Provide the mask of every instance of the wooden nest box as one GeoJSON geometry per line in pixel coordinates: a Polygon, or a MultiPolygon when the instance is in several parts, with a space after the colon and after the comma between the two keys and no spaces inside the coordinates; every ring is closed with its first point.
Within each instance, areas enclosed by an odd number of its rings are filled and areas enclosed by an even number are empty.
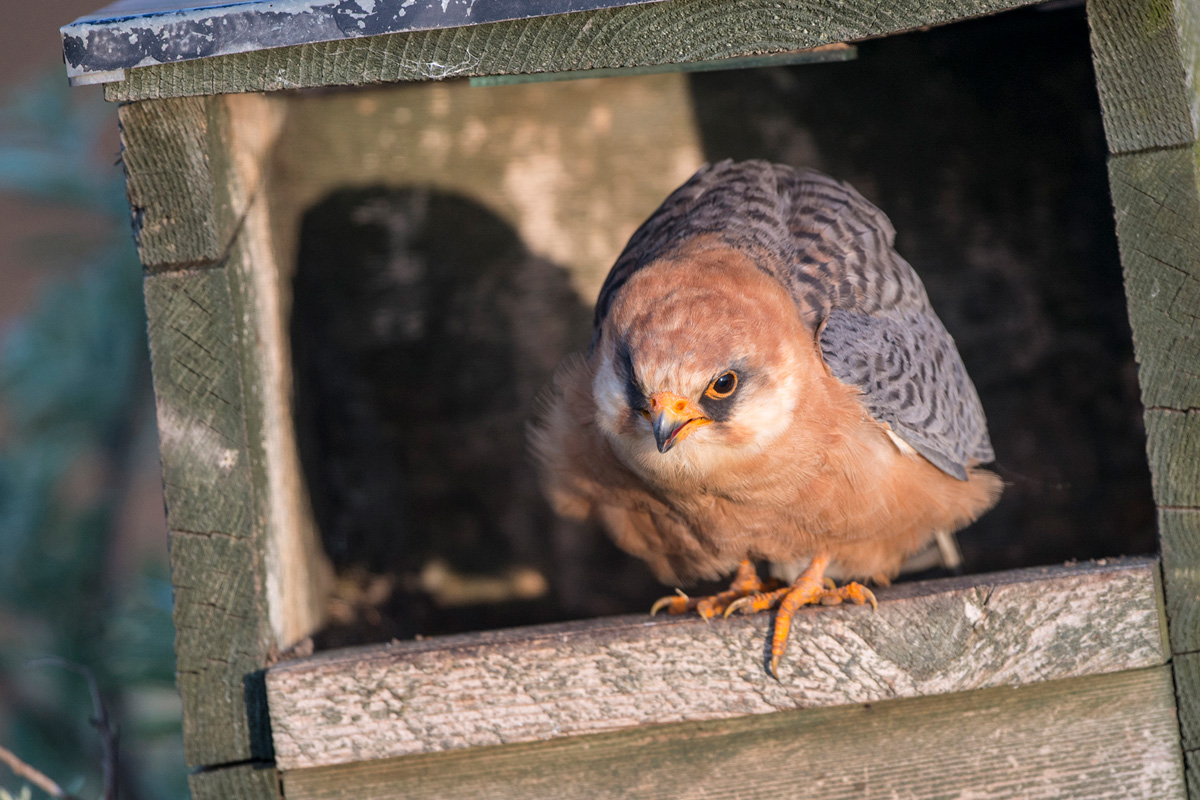
{"type": "MultiPolygon", "coordinates": [[[[665,195],[713,153],[703,124],[737,124],[735,78],[723,77],[726,107],[696,100],[682,72],[846,60],[905,33],[979,16],[997,25],[1025,0],[545,0],[255,0],[232,4],[126,0],[62,28],[71,81],[101,84],[120,110],[129,198],[142,262],[170,537],[178,677],[194,798],[283,798],[678,796],[1200,798],[1200,84],[1200,0],[1088,0],[1093,72],[1081,71],[1098,88],[1129,323],[1136,353],[1148,460],[1160,546],[1157,558],[1118,558],[900,584],[881,593],[878,613],[858,608],[799,614],[781,681],[762,669],[767,617],[720,622],[628,616],[510,628],[498,616],[480,631],[300,654],[295,645],[328,627],[347,563],[375,559],[384,574],[416,547],[425,558],[450,543],[487,561],[489,519],[513,536],[505,552],[558,552],[529,531],[555,525],[525,499],[532,490],[512,469],[478,466],[474,445],[520,457],[522,417],[561,352],[586,344],[589,304],[625,239],[665,195]],[[425,381],[496,400],[479,424],[466,412],[418,427],[425,381]],[[428,462],[494,491],[497,508],[475,514],[428,462]],[[409,511],[443,536],[416,546],[409,511]],[[400,508],[388,480],[413,488],[400,508]],[[378,407],[398,408],[399,421],[372,418],[378,407]]],[[[855,132],[902,94],[928,147],[889,154],[917,193],[928,175],[1005,158],[998,149],[957,164],[938,163],[939,121],[920,117],[922,92],[972,90],[880,69],[857,90],[874,92],[872,108],[837,92],[800,88],[792,76],[846,68],[834,64],[773,71],[767,83],[819,108],[816,116],[855,132]]],[[[753,145],[798,164],[826,146],[820,126],[799,136],[765,110],[753,145]]],[[[465,593],[542,593],[537,574],[471,583],[465,593]]],[[[831,171],[874,197],[870,169],[831,171]]],[[[1006,97],[989,97],[973,113],[1020,115],[1006,97]]],[[[987,291],[977,307],[999,313],[1022,303],[987,291]]],[[[1122,493],[1101,477],[1091,503],[1121,503],[1122,493]]],[[[1090,196],[1113,228],[1102,183],[1090,196]]],[[[574,565],[579,586],[589,580],[589,563],[574,565]]],[[[951,206],[926,213],[955,223],[951,206]]],[[[730,134],[728,151],[754,148],[730,134]]],[[[904,198],[883,209],[903,216],[904,198]]]]}

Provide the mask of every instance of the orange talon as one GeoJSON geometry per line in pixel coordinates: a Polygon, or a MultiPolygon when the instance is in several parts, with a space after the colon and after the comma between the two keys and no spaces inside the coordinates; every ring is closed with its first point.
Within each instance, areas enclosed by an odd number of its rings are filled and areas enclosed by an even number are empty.
{"type": "Polygon", "coordinates": [[[847,600],[859,605],[869,602],[873,609],[877,611],[877,602],[873,592],[857,582],[851,582],[839,588],[823,574],[830,561],[829,557],[823,554],[814,557],[811,563],[786,592],[786,596],[780,601],[772,637],[770,673],[778,679],[778,665],[786,648],[793,615],[801,606],[810,604],[835,605],[847,600]]]}
{"type": "Polygon", "coordinates": [[[663,609],[674,615],[695,611],[706,621],[721,613],[726,618],[735,613],[752,614],[778,607],[772,635],[770,673],[778,679],[778,665],[786,648],[793,616],[800,607],[811,604],[834,605],[847,601],[860,605],[870,602],[873,609],[877,609],[877,601],[872,591],[855,581],[839,587],[823,574],[830,561],[829,556],[821,554],[812,559],[809,565],[791,586],[779,588],[776,580],[760,581],[751,562],[747,560],[740,562],[737,573],[728,590],[710,596],[691,598],[676,588],[676,594],[660,598],[651,608],[652,615],[663,609]]]}
{"type": "Polygon", "coordinates": [[[791,590],[789,586],[781,589],[763,593],[756,593],[743,597],[729,605],[724,614],[726,618],[736,611],[747,615],[761,612],[774,608],[791,590]]]}
{"type": "Polygon", "coordinates": [[[727,607],[762,591],[773,589],[779,584],[776,580],[761,581],[758,576],[751,561],[743,560],[739,565],[738,570],[728,590],[706,597],[689,598],[677,588],[677,595],[664,597],[654,603],[651,610],[652,615],[665,608],[670,614],[682,614],[694,610],[707,621],[719,614],[728,615],[727,607]]]}
{"type": "Polygon", "coordinates": [[[675,595],[668,596],[658,599],[652,606],[650,613],[652,617],[665,607],[667,608],[669,614],[681,614],[686,612],[689,608],[690,598],[681,590],[677,588],[675,595]]]}

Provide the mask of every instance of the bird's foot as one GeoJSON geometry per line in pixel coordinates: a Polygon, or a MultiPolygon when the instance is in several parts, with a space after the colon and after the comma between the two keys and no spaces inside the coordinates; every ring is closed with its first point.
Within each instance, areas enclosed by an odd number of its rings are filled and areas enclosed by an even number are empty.
{"type": "Polygon", "coordinates": [[[728,616],[727,609],[733,604],[754,596],[762,596],[764,592],[771,592],[778,585],[778,581],[771,579],[764,582],[758,576],[752,563],[748,560],[740,562],[738,571],[728,590],[712,595],[700,597],[690,597],[681,591],[676,589],[676,594],[661,598],[654,603],[650,613],[654,615],[664,609],[670,614],[682,614],[696,611],[703,619],[708,620],[722,613],[728,616]]]}
{"type": "Polygon", "coordinates": [[[773,676],[778,677],[778,665],[786,646],[793,616],[800,607],[811,604],[836,605],[848,600],[859,605],[870,603],[873,610],[877,610],[877,601],[871,590],[856,582],[851,582],[839,587],[823,574],[829,559],[818,556],[791,586],[769,592],[761,592],[748,595],[729,603],[724,612],[726,617],[733,613],[752,614],[778,607],[772,639],[770,670],[773,676]]]}

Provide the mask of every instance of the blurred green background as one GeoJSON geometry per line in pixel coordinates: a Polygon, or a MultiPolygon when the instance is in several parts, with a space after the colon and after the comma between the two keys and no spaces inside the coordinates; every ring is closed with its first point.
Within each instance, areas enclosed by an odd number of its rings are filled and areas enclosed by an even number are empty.
{"type": "MultiPolygon", "coordinates": [[[[175,688],[165,534],[139,268],[132,242],[124,193],[115,107],[105,104],[97,87],[69,89],[57,52],[57,27],[101,4],[63,2],[22,13],[23,23],[0,35],[0,556],[0,744],[80,798],[101,797],[102,743],[91,722],[92,705],[86,680],[70,670],[30,662],[45,656],[62,657],[92,670],[120,739],[119,786],[121,798],[152,800],[187,797],[180,733],[180,705],[175,688]]],[[[0,763],[0,787],[18,798],[26,784],[0,763]]]]}

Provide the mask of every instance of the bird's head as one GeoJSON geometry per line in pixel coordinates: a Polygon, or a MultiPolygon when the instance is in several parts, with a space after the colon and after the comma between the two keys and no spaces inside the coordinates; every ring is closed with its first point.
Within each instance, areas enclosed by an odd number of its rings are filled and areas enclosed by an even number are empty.
{"type": "Polygon", "coordinates": [[[803,386],[817,368],[812,332],[806,330],[789,295],[779,283],[740,252],[724,247],[694,247],[640,269],[621,287],[602,324],[593,389],[598,426],[625,463],[645,477],[665,479],[689,477],[705,480],[739,460],[757,454],[788,430],[803,386]]]}

